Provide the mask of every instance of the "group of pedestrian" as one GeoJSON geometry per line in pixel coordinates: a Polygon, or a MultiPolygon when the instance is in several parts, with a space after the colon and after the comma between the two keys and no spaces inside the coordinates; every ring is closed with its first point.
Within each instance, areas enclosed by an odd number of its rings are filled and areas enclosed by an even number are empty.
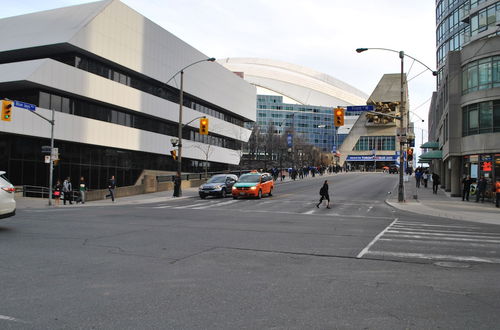
{"type": "MultiPolygon", "coordinates": [[[[67,201],[71,206],[73,203],[73,199],[77,205],[79,203],[85,204],[86,199],[87,185],[83,176],[81,176],[78,185],[76,199],[74,200],[74,192],[70,177],[68,177],[61,183],[61,179],[57,179],[56,183],[53,188],[53,197],[55,201],[55,206],[60,205],[61,198],[63,201],[63,205],[66,205],[67,201]]],[[[114,174],[108,181],[108,188],[109,194],[106,195],[105,198],[111,198],[114,203],[115,201],[115,194],[116,182],[114,174]]]]}
{"type": "MultiPolygon", "coordinates": [[[[468,201],[471,193],[471,189],[475,193],[476,197],[476,202],[479,202],[480,198],[483,204],[488,184],[488,182],[484,175],[481,175],[479,179],[476,184],[475,189],[472,188],[474,183],[473,179],[471,179],[470,175],[468,175],[462,179],[462,201],[468,201]]],[[[496,191],[496,187],[493,187],[493,190],[496,191]]],[[[497,206],[498,208],[498,201],[497,206]]]]}
{"type": "Polygon", "coordinates": [[[428,186],[428,182],[432,180],[432,176],[428,168],[419,167],[415,170],[415,174],[416,186],[419,189],[422,184],[426,189],[428,186]]]}

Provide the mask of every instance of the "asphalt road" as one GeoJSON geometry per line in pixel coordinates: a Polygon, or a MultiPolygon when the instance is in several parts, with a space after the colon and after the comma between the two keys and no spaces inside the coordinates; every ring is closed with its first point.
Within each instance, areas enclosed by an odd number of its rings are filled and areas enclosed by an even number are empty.
{"type": "Polygon", "coordinates": [[[395,175],[350,173],[339,175],[277,184],[273,197],[260,199],[206,199],[190,198],[150,204],[110,206],[20,210],[17,216],[0,222],[0,329],[363,329],[500,329],[500,226],[464,222],[402,213],[383,203],[388,193],[394,189],[398,179],[395,175]],[[326,178],[330,183],[331,209],[315,207],[321,185],[326,178]]]}

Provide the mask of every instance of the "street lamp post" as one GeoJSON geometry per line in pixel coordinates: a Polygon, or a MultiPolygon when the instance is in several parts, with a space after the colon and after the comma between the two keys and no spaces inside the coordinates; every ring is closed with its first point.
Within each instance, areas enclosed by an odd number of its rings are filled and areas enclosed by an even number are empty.
{"type": "Polygon", "coordinates": [[[404,143],[403,138],[404,120],[405,116],[404,93],[404,81],[403,77],[404,73],[404,59],[405,55],[421,64],[430,71],[431,71],[434,76],[437,76],[437,72],[431,69],[426,65],[420,61],[413,57],[404,53],[404,51],[398,51],[390,49],[384,48],[357,48],[356,52],[360,53],[369,50],[382,50],[394,52],[398,53],[401,62],[400,85],[400,135],[400,158],[399,178],[398,193],[398,202],[404,202],[404,198],[403,167],[404,162],[403,147],[404,143]]]}
{"type": "Polygon", "coordinates": [[[186,66],[179,71],[174,74],[166,83],[167,84],[178,74],[180,73],[180,83],[179,94],[180,92],[179,101],[179,110],[178,133],[178,139],[177,168],[177,172],[176,177],[174,183],[174,197],[178,197],[182,196],[181,184],[182,160],[182,130],[183,126],[182,122],[183,102],[183,84],[184,70],[191,66],[195,65],[195,64],[207,61],[209,62],[213,62],[217,59],[213,58],[209,58],[196,61],[186,66]]]}

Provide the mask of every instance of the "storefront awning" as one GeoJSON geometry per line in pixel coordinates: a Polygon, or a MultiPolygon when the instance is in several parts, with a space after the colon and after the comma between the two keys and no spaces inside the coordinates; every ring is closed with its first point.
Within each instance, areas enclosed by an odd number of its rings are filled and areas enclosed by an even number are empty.
{"type": "Polygon", "coordinates": [[[439,148],[439,143],[434,141],[429,141],[425,143],[420,146],[420,148],[437,149],[439,148]]]}
{"type": "Polygon", "coordinates": [[[443,159],[442,158],[442,150],[433,150],[429,151],[420,155],[419,159],[422,160],[443,159]]]}

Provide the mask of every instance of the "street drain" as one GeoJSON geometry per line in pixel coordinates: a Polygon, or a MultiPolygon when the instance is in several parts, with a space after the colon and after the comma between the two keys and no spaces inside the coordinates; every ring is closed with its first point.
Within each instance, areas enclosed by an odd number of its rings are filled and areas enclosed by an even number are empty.
{"type": "Polygon", "coordinates": [[[457,262],[435,262],[434,264],[437,266],[449,268],[470,268],[471,266],[470,264],[457,262]]]}

